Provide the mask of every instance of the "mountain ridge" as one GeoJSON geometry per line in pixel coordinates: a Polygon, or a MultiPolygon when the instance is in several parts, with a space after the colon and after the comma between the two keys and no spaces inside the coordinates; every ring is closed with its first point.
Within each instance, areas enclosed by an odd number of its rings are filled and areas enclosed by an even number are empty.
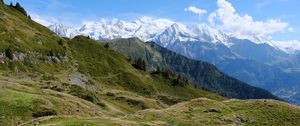
{"type": "MultiPolygon", "coordinates": [[[[295,76],[300,75],[299,70],[300,66],[299,49],[300,42],[292,41],[285,44],[283,42],[270,40],[258,37],[254,37],[247,39],[241,39],[237,38],[233,35],[229,35],[221,31],[204,24],[196,25],[186,25],[173,21],[171,22],[164,23],[163,27],[158,27],[159,30],[154,30],[149,34],[134,27],[128,27],[132,31],[139,31],[139,35],[134,34],[134,32],[129,32],[126,30],[127,26],[123,24],[123,27],[117,27],[112,23],[106,22],[104,26],[98,29],[82,33],[78,32],[77,34],[83,34],[97,40],[98,39],[102,40],[106,39],[110,40],[114,38],[124,38],[137,37],[145,41],[153,41],[166,48],[192,59],[205,61],[215,65],[221,70],[227,74],[248,83],[253,86],[257,86],[268,90],[280,97],[284,98],[292,103],[300,104],[300,99],[297,97],[300,95],[300,91],[297,87],[298,80],[295,76]],[[265,73],[276,76],[272,82],[267,78],[262,78],[267,76],[265,73]],[[104,31],[114,36],[102,36],[98,33],[106,33],[104,31]],[[280,91],[286,91],[285,93],[292,97],[286,98],[284,93],[277,93],[280,91]],[[227,69],[227,67],[233,68],[233,70],[227,69]],[[292,93],[287,90],[296,91],[292,93]],[[100,35],[100,36],[95,37],[93,35],[100,35]],[[102,28],[102,31],[96,31],[102,28]],[[141,38],[141,33],[144,34],[141,38]],[[113,30],[109,28],[115,28],[113,30]],[[256,68],[262,68],[260,69],[254,69],[256,68]],[[246,63],[244,64],[239,64],[240,63],[246,63]]],[[[147,22],[142,22],[141,26],[146,25],[149,27],[157,27],[157,25],[151,23],[161,19],[155,19],[147,18],[147,22]]],[[[139,20],[130,22],[118,20],[125,24],[129,24],[137,22],[139,20]]],[[[104,23],[98,23],[102,25],[104,23]]]]}
{"type": "Polygon", "coordinates": [[[109,47],[123,54],[125,54],[132,59],[136,59],[140,58],[146,61],[150,69],[154,69],[158,67],[162,69],[170,69],[178,74],[182,74],[190,78],[190,79],[196,86],[203,87],[214,92],[230,98],[237,98],[244,99],[255,98],[259,98],[260,91],[262,96],[266,96],[272,98],[272,95],[267,93],[262,93],[266,91],[258,88],[251,87],[251,86],[232,78],[219,71],[217,68],[210,64],[205,62],[193,60],[187,58],[160,46],[153,42],[149,42],[145,43],[137,38],[131,38],[129,39],[121,39],[111,40],[109,43],[109,47]]]}
{"type": "Polygon", "coordinates": [[[103,44],[84,36],[78,36],[71,39],[60,37],[55,34],[48,29],[34,22],[22,13],[10,6],[2,4],[0,0],[0,45],[1,49],[0,68],[0,125],[36,125],[40,126],[47,125],[133,125],[204,125],[261,125],[265,124],[278,125],[294,125],[299,124],[300,108],[289,104],[274,100],[236,100],[232,99],[228,100],[223,97],[199,88],[194,88],[186,81],[181,79],[173,74],[166,74],[169,76],[164,76],[157,71],[153,74],[140,69],[136,69],[128,60],[124,55],[110,49],[107,45],[103,44]]]}
{"type": "MultiPolygon", "coordinates": [[[[82,27],[76,28],[67,28],[68,32],[62,33],[57,33],[64,37],[69,37],[71,38],[77,35],[84,35],[89,36],[96,40],[110,39],[121,38],[125,38],[138,37],[144,41],[152,41],[159,38],[154,37],[161,34],[161,33],[174,25],[180,26],[184,29],[179,30],[185,31],[189,34],[185,41],[191,38],[196,38],[192,41],[209,42],[216,42],[221,43],[229,47],[233,44],[226,39],[233,38],[237,38],[242,40],[246,38],[240,38],[231,34],[227,34],[224,32],[210,26],[206,24],[199,24],[185,25],[181,23],[166,19],[156,19],[149,17],[143,17],[139,19],[132,21],[126,21],[114,18],[111,20],[103,19],[98,22],[85,22],[82,27]],[[103,34],[108,32],[108,35],[103,34]],[[183,27],[189,27],[187,29],[183,27]],[[145,30],[150,29],[152,30],[145,30]]],[[[247,39],[257,44],[261,44],[265,43],[271,46],[287,53],[294,53],[299,51],[300,44],[294,41],[289,41],[287,45],[283,45],[281,41],[277,41],[269,40],[265,38],[257,37],[254,36],[247,39]]],[[[62,24],[55,23],[47,27],[54,31],[62,26],[67,27],[62,24]]]]}

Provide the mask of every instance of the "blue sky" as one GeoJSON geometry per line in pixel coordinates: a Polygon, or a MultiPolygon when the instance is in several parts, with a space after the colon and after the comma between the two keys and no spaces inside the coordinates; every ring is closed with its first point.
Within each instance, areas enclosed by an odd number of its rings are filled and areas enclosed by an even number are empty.
{"type": "MultiPolygon", "coordinates": [[[[5,0],[6,3],[13,2],[20,2],[30,14],[37,15],[46,20],[52,20],[71,26],[79,26],[84,21],[96,21],[102,18],[117,18],[130,21],[146,16],[157,18],[165,18],[180,22],[187,24],[192,23],[209,23],[207,18],[221,6],[217,4],[217,0],[5,0]],[[205,11],[207,13],[196,14],[191,11],[185,11],[184,9],[192,6],[205,11]]],[[[275,29],[276,32],[264,33],[257,33],[270,36],[274,39],[279,40],[300,40],[300,15],[299,11],[300,4],[300,0],[227,0],[234,8],[236,13],[233,17],[237,15],[241,17],[240,20],[246,19],[245,15],[251,16],[254,26],[258,22],[263,24],[257,26],[269,26],[267,20],[276,20],[278,25],[281,23],[288,24],[282,29],[275,29]]],[[[247,30],[247,28],[242,30],[225,22],[219,24],[223,27],[236,32],[240,31],[245,32],[245,34],[251,33],[256,31],[247,30]]],[[[215,23],[221,22],[228,19],[215,19],[215,23]]]]}

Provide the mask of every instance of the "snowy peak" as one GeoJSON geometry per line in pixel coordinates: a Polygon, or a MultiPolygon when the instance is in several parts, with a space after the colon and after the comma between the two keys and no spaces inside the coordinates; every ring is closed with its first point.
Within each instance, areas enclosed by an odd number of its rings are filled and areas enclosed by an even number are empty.
{"type": "MultiPolygon", "coordinates": [[[[61,36],[71,38],[77,35],[82,35],[89,36],[94,39],[99,40],[121,38],[126,38],[137,37],[144,41],[154,41],[159,43],[165,47],[175,42],[208,42],[216,44],[222,44],[229,47],[235,44],[230,42],[229,38],[236,38],[243,39],[243,37],[240,37],[230,34],[229,35],[224,32],[217,29],[211,27],[206,24],[188,25],[181,24],[181,23],[166,19],[156,19],[149,17],[142,17],[141,19],[135,20],[130,22],[114,18],[110,20],[106,19],[102,19],[96,22],[84,22],[81,28],[73,28],[67,27],[61,24],[54,24],[49,26],[48,28],[56,33],[61,36]]],[[[273,41],[254,36],[250,38],[249,37],[245,38],[256,44],[267,44],[273,47],[286,52],[289,53],[299,52],[300,48],[300,43],[294,41],[284,42],[273,41]]]]}
{"type": "Polygon", "coordinates": [[[291,40],[293,41],[271,41],[271,43],[272,43],[274,47],[276,47],[281,50],[285,51],[287,53],[292,54],[299,53],[300,51],[300,42],[296,40],[291,40]]]}
{"type": "Polygon", "coordinates": [[[197,35],[199,35],[198,38],[202,38],[204,42],[205,41],[220,42],[226,42],[228,41],[228,37],[225,33],[213,28],[212,28],[205,24],[199,24],[198,26],[197,24],[195,31],[196,29],[196,33],[202,33],[197,35]]]}
{"type": "Polygon", "coordinates": [[[62,24],[52,24],[54,25],[50,25],[48,28],[59,35],[65,37],[67,37],[67,35],[66,35],[68,31],[69,28],[65,26],[62,24]]]}
{"type": "Polygon", "coordinates": [[[84,22],[82,27],[77,29],[72,29],[64,26],[60,24],[56,24],[49,26],[49,30],[50,29],[55,32],[59,35],[66,37],[73,37],[77,35],[84,35],[89,36],[94,39],[99,40],[105,39],[124,38],[137,37],[144,41],[150,41],[159,40],[160,43],[168,44],[177,41],[187,42],[188,41],[214,42],[227,42],[227,36],[223,33],[204,24],[200,25],[195,25],[189,26],[176,22],[166,19],[155,19],[148,17],[141,17],[143,18],[130,22],[117,19],[108,20],[106,19],[102,19],[98,22],[84,22]]]}

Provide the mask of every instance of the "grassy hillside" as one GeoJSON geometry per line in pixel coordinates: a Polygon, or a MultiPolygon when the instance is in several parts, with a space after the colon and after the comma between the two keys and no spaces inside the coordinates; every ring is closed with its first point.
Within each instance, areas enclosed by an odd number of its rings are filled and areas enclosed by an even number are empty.
{"type": "Polygon", "coordinates": [[[90,118],[68,117],[54,117],[45,119],[45,118],[37,120],[37,121],[30,123],[32,125],[39,121],[39,125],[84,125],[82,124],[91,125],[132,125],[137,126],[142,125],[149,126],[156,125],[160,126],[171,125],[198,126],[206,125],[215,126],[223,125],[226,126],[238,125],[249,126],[260,126],[264,125],[281,126],[297,126],[300,122],[300,112],[299,107],[276,101],[272,100],[227,100],[222,102],[209,99],[205,98],[200,98],[189,101],[180,103],[169,107],[165,109],[149,109],[137,112],[136,114],[128,115],[122,118],[90,118]]]}
{"type": "Polygon", "coordinates": [[[267,91],[259,88],[253,87],[238,80],[228,76],[221,72],[214,66],[208,63],[200,61],[192,60],[168,50],[156,44],[151,42],[145,43],[140,40],[136,38],[131,38],[129,39],[118,39],[112,40],[109,44],[111,48],[134,59],[141,58],[145,60],[148,65],[148,70],[152,70],[155,68],[159,67],[162,69],[168,69],[173,71],[179,74],[184,75],[190,79],[193,83],[195,85],[199,87],[203,87],[217,93],[230,98],[234,98],[247,99],[252,98],[256,99],[263,98],[279,99],[267,91]]]}
{"type": "MultiPolygon", "coordinates": [[[[114,86],[124,90],[135,92],[146,97],[150,97],[155,98],[165,95],[170,97],[175,96],[181,99],[189,99],[201,96],[203,94],[210,94],[200,89],[196,89],[191,86],[187,87],[172,87],[172,84],[166,79],[159,76],[156,76],[147,72],[135,69],[129,62],[126,57],[110,49],[106,48],[102,44],[87,38],[83,36],[78,36],[68,42],[74,60],[78,63],[79,72],[89,76],[95,81],[99,83],[104,84],[107,86],[114,86]],[[179,93],[181,95],[175,95],[179,93]],[[164,90],[168,88],[169,90],[164,90]],[[162,89],[160,88],[165,87],[162,89]]],[[[215,99],[221,98],[216,95],[206,96],[215,99]]]]}
{"type": "MultiPolygon", "coordinates": [[[[227,102],[225,98],[221,96],[199,88],[195,88],[187,81],[177,81],[178,77],[173,74],[164,75],[164,73],[157,72],[151,73],[134,68],[126,57],[98,42],[83,36],[78,36],[72,39],[60,38],[46,28],[32,21],[19,11],[11,7],[5,6],[0,4],[0,98],[0,125],[94,125],[147,125],[172,124],[193,125],[201,123],[201,117],[200,121],[192,122],[194,118],[190,118],[183,105],[193,104],[195,109],[198,107],[204,109],[203,105],[208,107],[229,106],[233,106],[229,114],[234,115],[239,111],[246,113],[260,109],[259,108],[251,109],[243,106],[252,101],[227,102]],[[210,101],[202,105],[199,100],[191,100],[200,97],[204,97],[210,101]],[[163,112],[161,115],[157,116],[153,111],[159,111],[163,112]]],[[[299,116],[299,108],[276,101],[271,102],[277,104],[278,112],[275,108],[270,111],[257,111],[260,116],[256,118],[249,114],[249,117],[259,124],[264,123],[264,120],[259,120],[259,117],[265,117],[269,124],[291,124],[296,123],[299,116]],[[292,116],[284,116],[278,115],[276,121],[266,117],[267,116],[284,112],[292,116]]],[[[215,118],[211,118],[209,124],[226,124],[215,118]]],[[[196,119],[202,115],[206,116],[201,112],[195,111],[196,119]]],[[[268,110],[269,105],[261,104],[261,106],[268,110]]],[[[218,117],[219,115],[212,115],[212,117],[218,117]]],[[[262,102],[253,100],[255,102],[262,102]]]]}
{"type": "Polygon", "coordinates": [[[172,85],[173,82],[167,78],[136,69],[130,64],[125,56],[114,51],[106,48],[100,43],[83,36],[78,36],[71,40],[59,37],[44,27],[32,21],[17,10],[11,7],[0,5],[0,21],[1,25],[0,30],[0,56],[1,54],[0,62],[0,86],[1,90],[0,101],[0,106],[1,124],[21,124],[36,118],[40,118],[46,116],[71,116],[94,117],[104,117],[121,116],[141,110],[151,108],[160,109],[179,102],[188,100],[199,97],[207,97],[217,100],[223,100],[224,98],[216,94],[189,86],[185,87],[176,87],[172,85]]]}

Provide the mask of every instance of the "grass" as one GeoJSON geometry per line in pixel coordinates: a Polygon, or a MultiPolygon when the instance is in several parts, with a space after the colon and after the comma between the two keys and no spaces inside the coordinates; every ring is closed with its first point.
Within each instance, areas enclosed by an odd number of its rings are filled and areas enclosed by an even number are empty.
{"type": "Polygon", "coordinates": [[[238,113],[240,113],[253,119],[257,122],[253,125],[280,125],[291,126],[295,125],[300,124],[300,118],[299,113],[300,115],[299,107],[294,106],[289,104],[276,101],[272,100],[254,100],[242,101],[239,100],[235,101],[227,102],[226,104],[230,105],[231,109],[235,110],[238,113]],[[260,114],[260,116],[257,115],[260,114]]]}
{"type": "Polygon", "coordinates": [[[58,92],[50,90],[44,90],[33,87],[26,86],[25,82],[26,83],[32,83],[31,81],[27,82],[23,80],[24,84],[21,84],[15,79],[6,80],[2,78],[0,83],[1,87],[0,98],[0,114],[2,118],[0,119],[1,125],[4,124],[14,125],[28,121],[32,119],[40,116],[59,115],[75,115],[88,117],[97,116],[107,113],[105,109],[92,103],[71,95],[58,92]]]}
{"type": "Polygon", "coordinates": [[[190,101],[179,103],[164,109],[149,109],[137,112],[136,114],[131,114],[124,117],[104,117],[94,118],[72,117],[57,117],[41,120],[39,121],[39,125],[80,125],[84,124],[89,125],[131,125],[173,125],[196,126],[202,126],[209,125],[213,126],[218,125],[234,125],[257,126],[265,125],[280,126],[294,126],[299,124],[299,118],[300,112],[299,107],[294,106],[284,103],[272,100],[237,100],[217,101],[209,99],[203,98],[195,99],[190,101]],[[212,108],[220,110],[218,112],[207,112],[205,111],[212,108]],[[272,107],[279,109],[279,111],[272,108],[270,105],[275,105],[272,107]]]}
{"type": "Polygon", "coordinates": [[[27,17],[22,14],[15,9],[12,8],[7,6],[2,6],[1,4],[0,8],[0,12],[1,16],[0,21],[0,50],[4,50],[8,48],[19,51],[23,52],[30,51],[37,51],[41,50],[48,51],[53,51],[57,53],[62,53],[64,52],[64,48],[58,45],[57,42],[61,39],[52,32],[47,29],[46,27],[42,26],[31,20],[27,19],[27,17]]]}
{"type": "Polygon", "coordinates": [[[150,97],[154,98],[160,95],[166,95],[172,97],[172,96],[177,97],[182,101],[187,100],[201,96],[206,96],[213,99],[225,99],[222,97],[208,92],[200,89],[196,89],[192,87],[183,88],[171,86],[172,83],[171,80],[165,79],[159,75],[155,76],[143,71],[137,70],[127,61],[126,57],[112,50],[106,48],[101,44],[82,36],[78,36],[73,39],[69,42],[70,50],[71,48],[72,55],[79,65],[79,71],[87,75],[89,75],[95,80],[108,85],[112,85],[118,87],[137,93],[146,97],[150,97]]]}
{"type": "Polygon", "coordinates": [[[71,40],[59,37],[46,28],[28,19],[19,12],[7,6],[0,5],[0,53],[8,49],[14,52],[21,52],[29,56],[24,60],[18,60],[4,59],[0,66],[0,125],[12,125],[25,124],[32,125],[38,123],[40,125],[119,125],[123,124],[134,125],[232,125],[238,123],[245,125],[256,125],[271,124],[276,125],[283,124],[288,125],[299,124],[300,109],[296,107],[283,103],[275,101],[258,101],[254,100],[244,101],[237,100],[224,102],[225,98],[216,94],[189,86],[184,87],[172,86],[172,80],[163,77],[159,75],[154,75],[147,72],[138,70],[133,67],[125,56],[110,49],[105,47],[100,43],[83,36],[78,36],[71,40]],[[59,57],[67,56],[68,60],[59,64],[48,60],[49,55],[59,57]],[[73,84],[70,81],[74,74],[83,76],[74,78],[80,81],[73,84]],[[212,108],[220,110],[220,112],[203,112],[212,108]],[[207,98],[195,99],[193,98],[205,97],[207,98]],[[85,77],[87,81],[81,79],[85,77]]]}
{"type": "Polygon", "coordinates": [[[284,103],[272,100],[248,100],[244,101],[242,100],[218,101],[206,99],[194,99],[194,100],[187,102],[180,103],[172,106],[166,109],[156,110],[147,110],[139,112],[133,118],[129,118],[129,120],[139,122],[143,122],[152,123],[156,121],[161,121],[168,125],[178,125],[182,124],[199,126],[197,125],[252,125],[256,126],[265,125],[279,126],[283,125],[288,126],[293,126],[299,124],[300,112],[299,107],[294,106],[284,103]],[[206,112],[204,111],[212,108],[220,110],[220,112],[206,112]]]}
{"type": "MultiPolygon", "coordinates": [[[[129,121],[125,121],[120,119],[112,118],[89,118],[71,117],[54,117],[42,122],[37,124],[38,126],[47,125],[64,126],[80,126],[84,125],[91,126],[119,126],[123,124],[124,125],[133,125],[134,123],[129,121]]],[[[28,124],[31,125],[33,124],[28,124]]]]}

